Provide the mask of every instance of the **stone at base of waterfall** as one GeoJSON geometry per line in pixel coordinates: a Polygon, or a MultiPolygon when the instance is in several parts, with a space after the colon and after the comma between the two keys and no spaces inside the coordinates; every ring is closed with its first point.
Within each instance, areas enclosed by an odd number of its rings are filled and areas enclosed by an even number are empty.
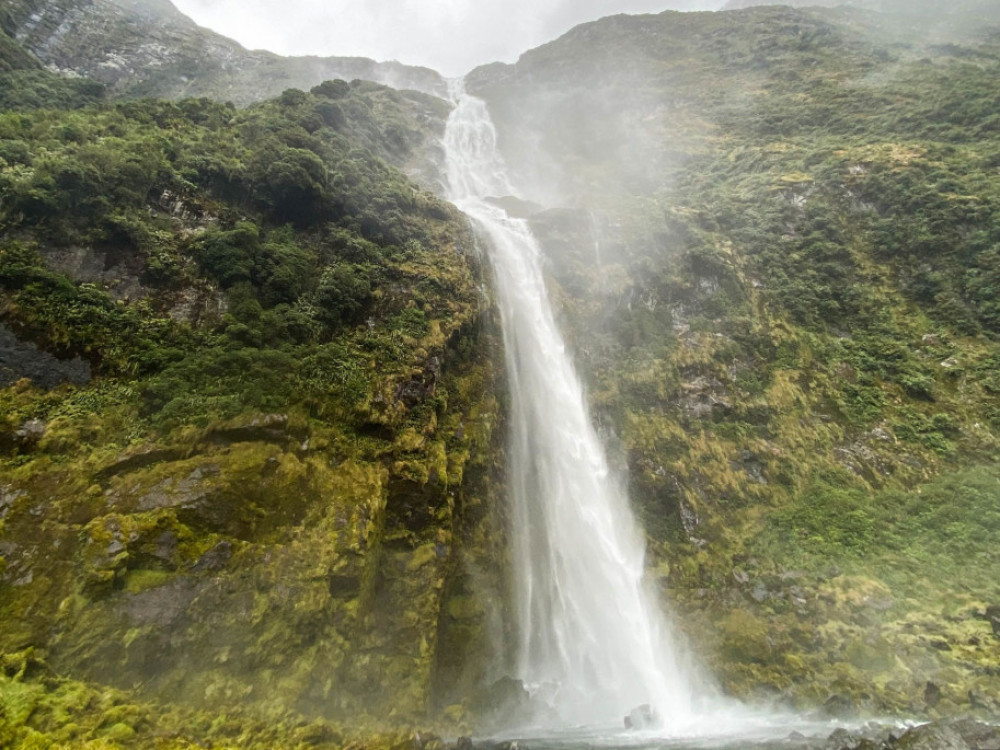
{"type": "Polygon", "coordinates": [[[889,729],[870,726],[860,731],[836,730],[828,739],[823,747],[829,750],[1000,750],[1000,727],[968,719],[953,721],[939,721],[903,729],[898,727],[889,729]]]}
{"type": "Polygon", "coordinates": [[[658,717],[655,711],[648,704],[644,704],[632,710],[624,719],[624,725],[626,729],[633,730],[640,730],[655,727],[658,723],[658,717]]]}

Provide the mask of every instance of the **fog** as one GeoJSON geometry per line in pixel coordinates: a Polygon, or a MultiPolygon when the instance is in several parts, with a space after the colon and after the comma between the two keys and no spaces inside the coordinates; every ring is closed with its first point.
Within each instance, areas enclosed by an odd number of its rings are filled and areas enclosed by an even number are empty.
{"type": "Polygon", "coordinates": [[[496,61],[512,62],[524,51],[552,39],[579,23],[618,13],[645,13],[669,10],[718,10],[725,0],[487,0],[289,0],[174,0],[176,7],[200,24],[234,39],[247,47],[266,49],[284,55],[362,56],[430,67],[448,76],[460,76],[478,65],[496,61]]]}

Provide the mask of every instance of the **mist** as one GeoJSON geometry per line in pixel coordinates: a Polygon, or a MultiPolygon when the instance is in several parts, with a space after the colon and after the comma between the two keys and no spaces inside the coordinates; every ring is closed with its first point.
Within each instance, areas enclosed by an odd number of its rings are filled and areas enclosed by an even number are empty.
{"type": "Polygon", "coordinates": [[[292,0],[278,3],[273,0],[175,0],[175,5],[198,23],[234,39],[247,47],[265,49],[285,55],[360,56],[429,67],[451,77],[462,75],[477,66],[494,61],[513,62],[523,51],[549,41],[577,24],[618,13],[653,13],[671,9],[687,11],[720,9],[725,0],[554,0],[475,3],[471,0],[379,0],[365,4],[343,0],[292,0]]]}

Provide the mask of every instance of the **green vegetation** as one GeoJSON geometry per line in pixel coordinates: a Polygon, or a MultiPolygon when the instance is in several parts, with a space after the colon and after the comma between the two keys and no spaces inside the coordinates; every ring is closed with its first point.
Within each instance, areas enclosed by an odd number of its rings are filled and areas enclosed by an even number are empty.
{"type": "Polygon", "coordinates": [[[995,310],[1000,219],[996,80],[1000,58],[995,31],[978,35],[845,9],[804,11],[770,7],[725,14],[669,14],[599,23],[534,51],[500,75],[488,67],[473,74],[472,87],[490,99],[510,162],[585,211],[544,211],[531,219],[553,258],[551,270],[599,421],[615,433],[649,542],[652,566],[690,638],[728,690],[741,695],[841,710],[922,714],[996,711],[996,640],[984,611],[1000,600],[996,572],[999,426],[996,379],[1000,336],[995,310]],[[628,48],[628,64],[614,62],[628,48]]]}
{"type": "MultiPolygon", "coordinates": [[[[331,81],[243,109],[206,99],[121,101],[86,79],[60,79],[0,34],[0,323],[21,341],[90,372],[90,382],[47,389],[0,369],[0,745],[130,747],[317,745],[414,746],[409,734],[373,740],[347,735],[334,721],[379,731],[431,721],[464,730],[491,693],[475,694],[499,660],[505,609],[501,413],[493,371],[497,347],[470,231],[453,208],[411,184],[393,165],[426,172],[447,104],[363,82],[331,81]]],[[[729,13],[607,19],[526,55],[515,67],[477,70],[468,83],[488,98],[515,173],[562,192],[565,206],[530,216],[549,254],[551,279],[599,420],[624,466],[649,539],[650,567],[693,644],[729,692],[810,708],[918,715],[998,712],[996,632],[987,612],[999,603],[1000,477],[1000,224],[997,36],[916,25],[848,9],[801,11],[772,7],[729,13]]],[[[154,92],[170,81],[131,81],[154,92]]]]}
{"type": "Polygon", "coordinates": [[[247,750],[289,747],[341,748],[346,745],[373,750],[400,750],[413,747],[415,742],[423,747],[438,748],[443,745],[440,739],[428,733],[399,732],[375,734],[357,726],[346,727],[321,721],[306,722],[293,715],[265,722],[238,709],[224,714],[137,702],[123,692],[105,689],[99,691],[82,683],[55,676],[48,665],[32,652],[5,655],[0,676],[0,739],[6,747],[31,748],[87,748],[91,750],[116,750],[120,748],[156,748],[160,750],[186,750],[190,748],[211,748],[217,750],[247,750]]]}
{"type": "MultiPolygon", "coordinates": [[[[475,602],[489,593],[470,591],[465,570],[484,563],[497,410],[473,239],[456,210],[413,185],[385,159],[403,163],[420,140],[405,97],[370,83],[334,81],[243,110],[206,100],[101,102],[99,86],[23,69],[6,75],[0,123],[0,324],[49,355],[89,365],[90,383],[46,389],[6,368],[0,394],[0,654],[46,665],[8,671],[0,680],[0,744],[42,745],[263,747],[277,742],[343,745],[341,730],[312,720],[350,720],[353,728],[386,731],[423,722],[431,705],[449,706],[453,728],[462,718],[461,702],[488,662],[482,603],[448,615],[451,598],[475,602]],[[452,628],[483,656],[454,665],[436,646],[453,638],[452,628]]],[[[386,736],[389,747],[411,739],[386,736]]]]}

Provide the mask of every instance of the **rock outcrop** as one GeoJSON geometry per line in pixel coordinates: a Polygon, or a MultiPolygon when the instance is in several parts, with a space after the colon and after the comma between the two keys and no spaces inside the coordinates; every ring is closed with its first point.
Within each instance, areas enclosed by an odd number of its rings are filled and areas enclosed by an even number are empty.
{"type": "Polygon", "coordinates": [[[106,84],[115,94],[125,96],[156,96],[176,99],[205,96],[243,106],[278,95],[287,88],[308,89],[324,81],[334,79],[365,79],[401,89],[413,89],[443,97],[447,89],[441,76],[429,69],[356,57],[283,57],[264,51],[248,51],[236,42],[194,24],[167,0],[58,0],[50,3],[39,0],[14,0],[8,3],[1,21],[4,30],[51,70],[66,75],[85,76],[106,84]]]}

